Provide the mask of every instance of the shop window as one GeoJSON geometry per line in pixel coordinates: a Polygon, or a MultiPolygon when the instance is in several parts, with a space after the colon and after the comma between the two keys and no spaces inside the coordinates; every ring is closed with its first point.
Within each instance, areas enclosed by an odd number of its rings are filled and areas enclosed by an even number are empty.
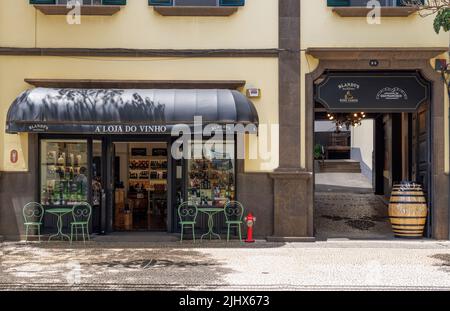
{"type": "MultiPolygon", "coordinates": [[[[369,12],[372,8],[371,6],[367,7],[370,0],[327,0],[327,6],[332,8],[333,12],[334,12],[343,17],[366,17],[369,12]]],[[[417,4],[424,4],[424,0],[420,0],[420,3],[416,0],[379,0],[381,7],[381,17],[405,17],[410,15],[415,12],[419,9],[417,4]]]]}
{"type": "Polygon", "coordinates": [[[88,202],[88,168],[87,141],[83,140],[41,140],[40,186],[41,192],[40,200],[43,205],[51,206],[66,205],[73,205],[80,202],[88,202]]]}
{"type": "Polygon", "coordinates": [[[235,174],[236,170],[235,163],[234,150],[235,146],[234,141],[221,141],[209,146],[204,144],[204,148],[201,143],[191,143],[192,158],[188,160],[188,177],[187,200],[199,205],[223,207],[228,200],[235,200],[236,196],[235,189],[235,174]],[[203,149],[203,156],[198,156],[202,154],[203,149]]]}
{"type": "MultiPolygon", "coordinates": [[[[127,5],[127,0],[74,0],[81,4],[81,15],[112,15],[118,12],[122,6],[127,5]]],[[[66,15],[72,10],[71,6],[67,7],[67,4],[70,3],[70,0],[30,0],[30,4],[34,5],[38,10],[47,15],[66,15]]]]}
{"type": "Polygon", "coordinates": [[[154,10],[162,15],[169,16],[228,16],[238,11],[238,7],[245,6],[245,0],[149,0],[149,5],[154,6],[154,10]]]}

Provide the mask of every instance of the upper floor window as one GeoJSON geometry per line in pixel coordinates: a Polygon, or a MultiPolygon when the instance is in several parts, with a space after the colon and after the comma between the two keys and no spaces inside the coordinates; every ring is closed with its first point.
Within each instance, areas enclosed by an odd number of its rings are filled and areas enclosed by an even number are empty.
{"type": "Polygon", "coordinates": [[[166,16],[228,16],[236,12],[240,6],[245,6],[245,0],[149,0],[149,5],[154,7],[155,11],[166,16]]]}
{"type": "Polygon", "coordinates": [[[208,7],[223,6],[241,6],[245,5],[245,0],[149,0],[149,5],[158,6],[180,6],[199,7],[210,6],[208,7]]]}
{"type": "Polygon", "coordinates": [[[59,0],[30,0],[30,4],[32,4],[39,10],[43,13],[47,15],[64,15],[68,13],[72,10],[72,6],[66,6],[69,4],[74,4],[79,3],[81,6],[81,15],[112,15],[116,13],[120,10],[120,6],[123,6],[127,4],[127,0],[59,0]]]}
{"type": "MultiPolygon", "coordinates": [[[[369,0],[327,0],[327,6],[332,8],[334,12],[343,17],[364,17],[373,9],[372,5],[369,0]]],[[[405,17],[410,15],[418,10],[418,4],[424,4],[425,0],[378,0],[381,6],[381,17],[405,17]]]]}
{"type": "MultiPolygon", "coordinates": [[[[356,7],[366,7],[368,3],[371,0],[327,0],[327,2],[328,6],[333,7],[349,6],[356,7]]],[[[423,4],[425,0],[413,0],[415,1],[407,0],[377,0],[379,1],[381,6],[386,7],[402,7],[409,6],[413,4],[417,5],[419,3],[423,4]]]]}
{"type": "Polygon", "coordinates": [[[66,5],[71,1],[72,1],[72,3],[78,2],[82,5],[93,5],[91,6],[100,5],[126,5],[127,0],[75,0],[30,0],[30,4],[39,5],[66,5]]]}

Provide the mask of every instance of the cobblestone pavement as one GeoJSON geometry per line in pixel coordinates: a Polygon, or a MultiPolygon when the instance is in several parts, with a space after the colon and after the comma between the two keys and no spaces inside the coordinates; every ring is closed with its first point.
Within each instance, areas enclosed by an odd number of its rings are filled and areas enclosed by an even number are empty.
{"type": "Polygon", "coordinates": [[[390,239],[394,238],[388,216],[388,208],[376,195],[369,193],[351,193],[329,192],[315,192],[315,210],[314,219],[316,231],[316,238],[320,239],[333,238],[340,238],[344,237],[348,238],[369,239],[390,239]]]}
{"type": "Polygon", "coordinates": [[[91,242],[84,247],[79,244],[72,247],[59,242],[38,244],[12,243],[1,243],[0,289],[9,290],[26,289],[73,290],[89,290],[94,289],[117,290],[123,289],[164,290],[180,289],[205,290],[309,290],[332,289],[355,290],[378,289],[443,289],[450,290],[450,243],[433,241],[334,241],[310,243],[270,243],[259,241],[253,245],[241,245],[237,243],[211,242],[193,245],[190,241],[181,245],[177,243],[107,243],[91,242]]]}
{"type": "Polygon", "coordinates": [[[322,240],[330,238],[385,239],[392,239],[394,238],[388,216],[388,207],[382,200],[380,196],[376,196],[373,192],[371,183],[364,175],[356,173],[317,173],[315,177],[316,190],[315,195],[314,226],[316,231],[315,235],[317,239],[322,240]]]}

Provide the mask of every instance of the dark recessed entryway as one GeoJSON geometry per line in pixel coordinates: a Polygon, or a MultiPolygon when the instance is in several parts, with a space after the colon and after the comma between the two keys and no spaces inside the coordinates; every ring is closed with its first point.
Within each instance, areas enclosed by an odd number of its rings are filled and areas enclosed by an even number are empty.
{"type": "Polygon", "coordinates": [[[327,72],[315,82],[314,168],[315,178],[314,219],[314,232],[317,239],[338,238],[363,239],[389,239],[394,237],[388,215],[388,205],[393,185],[401,181],[413,181],[422,185],[427,196],[428,214],[424,237],[431,237],[432,210],[431,197],[432,190],[431,175],[432,160],[430,151],[431,145],[429,90],[427,82],[416,72],[369,73],[335,72],[327,72]]]}

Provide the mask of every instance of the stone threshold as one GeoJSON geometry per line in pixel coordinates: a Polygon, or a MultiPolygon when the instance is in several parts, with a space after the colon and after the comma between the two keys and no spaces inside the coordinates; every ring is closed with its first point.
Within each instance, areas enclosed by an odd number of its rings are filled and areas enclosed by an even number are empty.
{"type": "Polygon", "coordinates": [[[292,242],[316,242],[316,238],[314,237],[288,237],[274,236],[270,236],[266,238],[268,242],[283,242],[287,243],[292,242]]]}

